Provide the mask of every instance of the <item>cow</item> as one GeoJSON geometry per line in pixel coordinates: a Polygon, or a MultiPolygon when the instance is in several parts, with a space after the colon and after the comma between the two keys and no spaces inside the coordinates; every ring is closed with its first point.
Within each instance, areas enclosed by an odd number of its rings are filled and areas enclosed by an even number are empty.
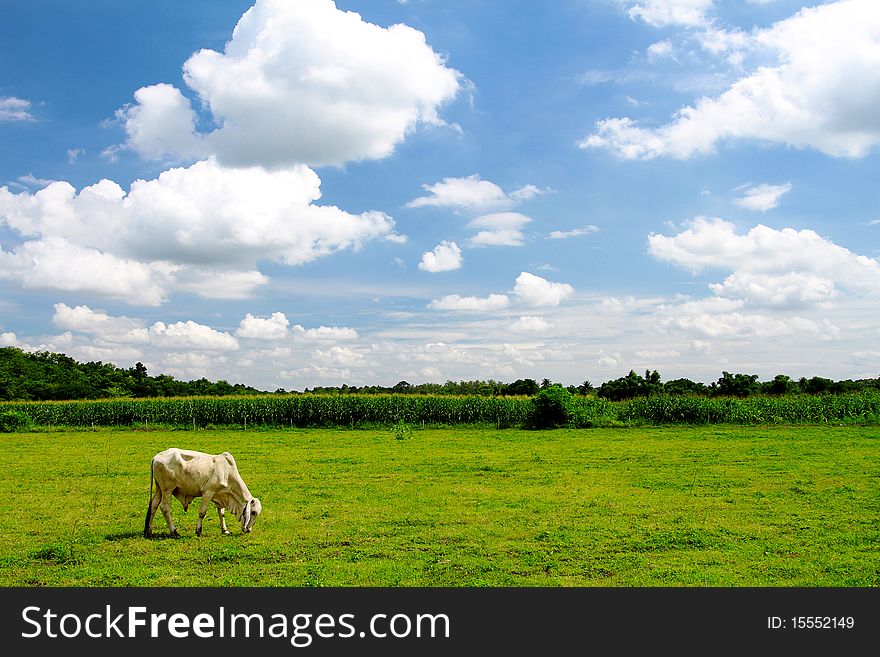
{"type": "Polygon", "coordinates": [[[262,510],[261,502],[252,495],[240,475],[234,457],[228,452],[216,455],[190,450],[170,448],[155,455],[151,461],[151,473],[150,498],[145,521],[144,538],[152,537],[152,522],[157,508],[161,508],[172,537],[177,538],[179,534],[171,516],[171,496],[177,497],[185,512],[194,498],[201,497],[196,534],[201,536],[203,519],[212,501],[216,505],[220,520],[221,534],[229,535],[225,520],[225,509],[229,509],[241,522],[242,532],[249,533],[262,510]]]}

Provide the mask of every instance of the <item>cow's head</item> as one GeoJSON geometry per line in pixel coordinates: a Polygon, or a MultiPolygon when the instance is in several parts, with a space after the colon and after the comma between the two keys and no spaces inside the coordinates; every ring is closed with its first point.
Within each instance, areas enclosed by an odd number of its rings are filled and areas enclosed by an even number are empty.
{"type": "Polygon", "coordinates": [[[242,530],[245,534],[251,531],[257,518],[262,510],[261,501],[257,498],[252,498],[244,507],[241,516],[242,530]]]}

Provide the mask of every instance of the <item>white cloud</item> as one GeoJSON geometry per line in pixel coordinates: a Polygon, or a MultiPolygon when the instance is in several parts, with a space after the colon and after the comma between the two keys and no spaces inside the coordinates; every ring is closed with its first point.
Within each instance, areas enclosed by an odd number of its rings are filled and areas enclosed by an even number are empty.
{"type": "Polygon", "coordinates": [[[569,238],[592,234],[600,230],[597,226],[590,225],[566,231],[553,231],[548,235],[547,239],[567,239],[569,238]]]}
{"type": "Polygon", "coordinates": [[[880,261],[853,253],[808,230],[774,229],[759,225],[743,235],[737,234],[733,224],[717,219],[697,218],[688,229],[672,237],[650,234],[648,252],[656,258],[690,269],[695,272],[720,269],[732,271],[721,283],[710,283],[709,288],[715,296],[668,304],[660,308],[663,327],[672,327],[711,337],[776,337],[803,334],[817,336],[821,339],[837,339],[841,332],[836,322],[851,312],[859,312],[860,298],[873,305],[880,294],[880,261]],[[834,321],[817,313],[834,308],[834,321]]]}
{"type": "Polygon", "coordinates": [[[0,97],[0,122],[5,121],[32,121],[33,117],[30,112],[31,102],[28,100],[19,98],[12,96],[0,97]]]}
{"type": "Polygon", "coordinates": [[[527,272],[521,272],[516,280],[514,291],[526,306],[558,306],[562,300],[571,296],[574,292],[574,288],[570,284],[553,282],[543,278],[527,272]]]}
{"type": "Polygon", "coordinates": [[[797,306],[828,302],[839,296],[834,280],[822,275],[800,272],[791,272],[780,274],[744,271],[737,271],[729,276],[721,283],[710,284],[710,289],[718,296],[735,299],[744,299],[755,305],[780,306],[797,306]]]}
{"type": "Polygon", "coordinates": [[[707,313],[691,316],[676,311],[675,315],[664,320],[663,326],[692,331],[704,336],[716,338],[766,338],[808,334],[815,335],[825,339],[835,339],[840,333],[840,329],[827,320],[819,322],[799,316],[780,318],[760,314],[740,313],[711,314],[707,313]]]}
{"type": "Polygon", "coordinates": [[[680,352],[673,350],[638,350],[634,352],[635,356],[641,359],[650,361],[657,360],[663,360],[680,357],[680,352]]]}
{"type": "Polygon", "coordinates": [[[363,355],[348,347],[334,346],[326,350],[316,349],[313,354],[313,358],[319,363],[324,366],[350,367],[362,367],[368,364],[363,355]]]}
{"type": "Polygon", "coordinates": [[[15,333],[11,332],[2,332],[0,335],[0,347],[19,346],[19,341],[15,333]]]}
{"type": "Polygon", "coordinates": [[[128,135],[127,145],[147,157],[173,156],[196,159],[213,152],[224,164],[277,166],[298,163],[324,165],[387,157],[418,124],[443,125],[437,110],[456,96],[462,84],[461,74],[445,65],[444,59],[430,48],[421,32],[401,23],[385,28],[364,21],[357,13],[337,9],[333,0],[257,0],[238,22],[222,53],[207,49],[198,50],[184,63],[184,81],[218,128],[202,135],[194,129],[195,113],[189,100],[178,90],[167,85],[146,86],[135,93],[135,104],[119,111],[128,135]]]}
{"type": "Polygon", "coordinates": [[[50,237],[36,241],[27,241],[10,252],[0,249],[0,277],[18,281],[26,289],[49,289],[98,295],[143,305],[158,306],[167,299],[169,285],[175,268],[167,263],[145,263],[120,257],[91,248],[74,245],[62,238],[50,237]]]}
{"type": "Polygon", "coordinates": [[[18,188],[25,188],[29,187],[34,188],[43,188],[55,181],[48,179],[38,178],[31,173],[24,175],[20,176],[16,179],[18,188]]]}
{"type": "Polygon", "coordinates": [[[546,333],[552,329],[554,325],[544,318],[537,316],[521,316],[519,319],[508,327],[510,331],[517,333],[528,334],[542,334],[546,333]]]}
{"type": "Polygon", "coordinates": [[[775,185],[763,184],[746,189],[744,194],[741,198],[734,200],[735,204],[746,209],[765,212],[778,206],[780,197],[792,190],[792,185],[789,183],[781,185],[775,185]]]}
{"type": "MultiPolygon", "coordinates": [[[[558,306],[562,300],[569,297],[574,293],[574,288],[569,284],[552,282],[527,272],[521,272],[516,280],[513,292],[521,304],[528,307],[558,306]]],[[[486,297],[477,297],[473,296],[463,297],[457,294],[451,294],[431,302],[428,307],[432,309],[446,310],[488,312],[507,308],[510,304],[510,298],[505,294],[493,294],[486,297]]],[[[541,317],[520,317],[519,328],[549,326],[541,317]]]]}
{"type": "Polygon", "coordinates": [[[469,223],[468,227],[472,229],[482,229],[469,239],[467,244],[472,247],[487,246],[519,246],[523,245],[525,238],[522,227],[533,220],[529,217],[515,212],[502,212],[480,216],[469,223]]]}
{"type": "Polygon", "coordinates": [[[248,313],[241,321],[235,333],[236,336],[243,338],[251,338],[261,340],[280,340],[288,337],[288,330],[289,322],[285,314],[281,312],[275,312],[268,318],[264,318],[256,317],[248,313]]]}
{"type": "Polygon", "coordinates": [[[713,0],[641,0],[629,8],[628,15],[633,19],[639,19],[655,27],[663,27],[671,25],[698,26],[705,24],[707,20],[706,14],[713,4],[713,0]]]}
{"type": "MultiPolygon", "coordinates": [[[[880,115],[875,111],[880,101],[880,5],[873,0],[842,0],[836,2],[803,9],[793,16],[750,35],[737,34],[734,40],[775,58],[774,65],[760,66],[715,97],[704,97],[677,112],[670,123],[656,128],[641,127],[630,118],[609,118],[596,122],[596,132],[579,143],[582,148],[606,148],[625,159],[649,159],[660,156],[684,158],[713,152],[718,142],[725,140],[748,139],[815,149],[835,157],[862,157],[880,142],[880,115]]],[[[639,17],[648,16],[646,3],[639,17]]]]}
{"type": "Polygon", "coordinates": [[[649,61],[671,58],[673,51],[673,43],[667,39],[651,44],[646,51],[649,61]]]}
{"type": "Polygon", "coordinates": [[[441,272],[455,270],[461,268],[463,259],[461,250],[455,242],[443,241],[435,247],[433,251],[424,253],[418,267],[421,270],[429,272],[441,272]]]}
{"type": "Polygon", "coordinates": [[[191,356],[209,359],[217,358],[217,353],[237,350],[239,346],[234,336],[191,320],[168,323],[158,321],[147,327],[143,320],[122,316],[114,316],[95,310],[85,305],[72,307],[62,303],[55,303],[52,324],[66,332],[60,336],[56,336],[44,347],[51,350],[59,350],[74,356],[84,356],[91,360],[100,359],[118,362],[142,358],[143,350],[147,350],[154,355],[159,351],[159,358],[174,367],[180,366],[181,352],[193,354],[204,351],[211,352],[211,356],[191,356]],[[166,350],[178,353],[172,364],[166,350]]]}
{"type": "Polygon", "coordinates": [[[440,182],[430,185],[421,185],[430,195],[415,198],[406,205],[411,208],[428,207],[445,207],[483,210],[490,209],[509,209],[545,191],[529,184],[506,194],[501,187],[487,180],[482,180],[478,174],[462,178],[445,178],[440,182]]]}
{"type": "Polygon", "coordinates": [[[256,269],[260,259],[298,265],[344,250],[357,250],[373,239],[396,239],[393,220],[382,212],[367,212],[354,216],[336,207],[313,204],[320,196],[320,178],[305,165],[269,171],[259,167],[225,168],[210,158],[185,168],[171,168],[153,180],[136,180],[127,194],[118,184],[105,179],[78,192],[67,182],[54,182],[38,192],[14,194],[0,186],[0,224],[29,239],[10,252],[0,251],[0,276],[18,279],[24,287],[44,287],[105,295],[140,304],[159,305],[176,288],[211,298],[244,298],[269,280],[256,269]]]}
{"type": "Polygon", "coordinates": [[[169,324],[159,321],[149,327],[150,342],[156,346],[165,349],[190,349],[216,351],[232,351],[238,349],[238,343],[236,339],[227,333],[217,331],[207,326],[188,320],[189,321],[169,324]]]}
{"type": "Polygon", "coordinates": [[[256,270],[244,271],[226,271],[216,268],[206,269],[189,266],[178,270],[175,274],[173,284],[176,289],[194,293],[205,298],[218,299],[246,299],[251,298],[258,287],[269,283],[269,278],[256,270]]]}
{"type": "MultiPolygon", "coordinates": [[[[146,158],[159,159],[181,155],[187,158],[200,159],[209,154],[202,137],[196,133],[197,117],[188,100],[176,87],[164,83],[141,88],[134,93],[136,104],[117,110],[116,116],[123,125],[128,136],[126,146],[146,158]]],[[[116,151],[110,150],[111,155],[116,151]]]]}
{"type": "Polygon", "coordinates": [[[854,253],[820,236],[813,231],[788,228],[777,230],[759,224],[744,235],[739,235],[731,222],[700,217],[693,221],[690,228],[672,237],[654,234],[648,236],[648,252],[656,258],[695,271],[711,268],[729,269],[735,273],[723,283],[714,287],[715,293],[764,302],[788,302],[794,300],[808,302],[832,298],[840,287],[855,293],[880,294],[880,264],[877,260],[854,253]]]}
{"type": "Polygon", "coordinates": [[[451,294],[431,302],[428,307],[439,310],[470,311],[486,312],[503,309],[508,306],[510,301],[508,296],[501,294],[491,294],[487,297],[483,298],[473,296],[463,297],[457,294],[451,294]]]}
{"type": "Polygon", "coordinates": [[[62,329],[99,336],[100,339],[115,343],[142,344],[149,342],[149,334],[140,321],[126,317],[114,317],[104,313],[94,311],[89,306],[81,305],[72,308],[63,303],[55,303],[52,324],[62,329]]]}
{"type": "Polygon", "coordinates": [[[347,327],[334,327],[320,326],[316,328],[305,329],[302,325],[296,325],[292,328],[296,335],[302,339],[313,341],[317,341],[334,342],[352,340],[358,339],[359,336],[357,330],[347,327]]]}

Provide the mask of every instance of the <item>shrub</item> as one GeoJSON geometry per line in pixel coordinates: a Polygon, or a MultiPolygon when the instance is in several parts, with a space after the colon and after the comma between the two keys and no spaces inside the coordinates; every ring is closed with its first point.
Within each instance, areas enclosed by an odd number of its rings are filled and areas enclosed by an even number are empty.
{"type": "Polygon", "coordinates": [[[537,428],[552,428],[567,425],[572,417],[574,409],[574,400],[572,394],[566,389],[559,385],[553,385],[538,392],[532,399],[532,424],[537,428]]]}
{"type": "Polygon", "coordinates": [[[0,412],[0,432],[9,433],[22,430],[31,426],[31,419],[27,414],[15,411],[7,411],[5,412],[0,412]]]}

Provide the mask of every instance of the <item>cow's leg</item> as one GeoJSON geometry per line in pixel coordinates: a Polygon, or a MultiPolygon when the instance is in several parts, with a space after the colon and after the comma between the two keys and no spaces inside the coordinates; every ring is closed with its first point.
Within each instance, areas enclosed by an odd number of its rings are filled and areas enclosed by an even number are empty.
{"type": "Polygon", "coordinates": [[[196,535],[200,536],[202,532],[202,523],[212,500],[212,495],[209,493],[205,493],[202,497],[198,513],[198,519],[196,531],[196,535]]]}
{"type": "Polygon", "coordinates": [[[148,509],[145,522],[144,537],[148,538],[152,537],[152,525],[154,516],[162,498],[162,494],[160,490],[156,488],[148,504],[148,509]]]}
{"type": "Polygon", "coordinates": [[[172,495],[171,491],[163,491],[159,507],[162,511],[169,529],[171,536],[175,538],[179,537],[179,533],[174,525],[171,515],[171,503],[172,495]]]}
{"type": "Polygon", "coordinates": [[[230,533],[226,525],[225,518],[225,508],[219,504],[215,501],[218,511],[220,521],[221,533],[224,535],[229,535],[230,533]]]}

